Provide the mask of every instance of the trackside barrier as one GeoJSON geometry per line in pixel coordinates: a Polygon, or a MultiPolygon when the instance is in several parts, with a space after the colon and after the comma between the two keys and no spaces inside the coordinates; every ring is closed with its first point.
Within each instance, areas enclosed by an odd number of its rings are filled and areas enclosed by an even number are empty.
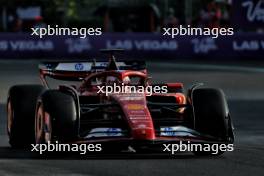
{"type": "Polygon", "coordinates": [[[246,33],[242,33],[231,36],[223,36],[216,39],[209,37],[180,36],[173,39],[167,36],[162,36],[162,34],[140,33],[104,33],[100,36],[90,37],[81,40],[78,36],[46,36],[41,39],[36,36],[31,36],[30,33],[0,33],[0,59],[15,58],[54,58],[58,59],[63,58],[91,58],[101,56],[99,53],[99,49],[104,48],[122,48],[126,49],[125,56],[128,57],[135,58],[180,59],[195,59],[199,58],[208,59],[239,59],[243,58],[250,59],[263,59],[264,51],[264,34],[246,33]]]}

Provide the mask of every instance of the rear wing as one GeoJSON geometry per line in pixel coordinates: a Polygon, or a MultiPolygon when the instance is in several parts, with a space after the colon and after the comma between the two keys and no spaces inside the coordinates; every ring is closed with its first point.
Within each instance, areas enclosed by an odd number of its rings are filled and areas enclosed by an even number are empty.
{"type": "MultiPolygon", "coordinates": [[[[108,66],[112,63],[111,62],[107,62],[101,61],[97,62],[93,61],[90,62],[85,61],[81,62],[45,62],[39,65],[40,77],[44,84],[47,85],[46,79],[44,78],[49,77],[55,79],[61,80],[72,81],[80,81],[91,74],[91,73],[107,71],[111,71],[112,69],[108,66]]],[[[146,65],[145,61],[134,61],[130,60],[132,61],[127,61],[115,62],[116,66],[117,66],[114,70],[116,70],[121,71],[130,70],[139,71],[143,71],[146,69],[146,65]]]]}

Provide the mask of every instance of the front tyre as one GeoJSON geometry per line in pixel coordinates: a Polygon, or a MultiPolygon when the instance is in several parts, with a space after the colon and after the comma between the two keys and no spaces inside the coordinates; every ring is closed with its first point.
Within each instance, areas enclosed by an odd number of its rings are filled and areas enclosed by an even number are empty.
{"type": "MultiPolygon", "coordinates": [[[[192,98],[194,114],[194,125],[195,125],[194,129],[202,134],[208,135],[213,137],[220,143],[233,143],[233,131],[231,119],[229,112],[228,105],[224,95],[223,91],[219,89],[207,88],[201,88],[193,90],[192,98]]],[[[213,155],[212,152],[193,152],[197,155],[213,155]]],[[[217,155],[223,154],[225,152],[220,151],[217,155]]]]}
{"type": "Polygon", "coordinates": [[[45,89],[42,85],[17,85],[10,88],[9,91],[7,103],[7,131],[9,138],[9,142],[12,147],[16,148],[20,148],[29,147],[34,141],[34,119],[37,99],[39,96],[45,89]]]}
{"type": "Polygon", "coordinates": [[[54,140],[61,141],[65,142],[69,141],[78,137],[78,118],[75,101],[71,95],[62,92],[58,90],[48,90],[42,94],[38,101],[37,109],[35,119],[35,139],[36,143],[46,143],[49,141],[56,141],[54,140]]]}

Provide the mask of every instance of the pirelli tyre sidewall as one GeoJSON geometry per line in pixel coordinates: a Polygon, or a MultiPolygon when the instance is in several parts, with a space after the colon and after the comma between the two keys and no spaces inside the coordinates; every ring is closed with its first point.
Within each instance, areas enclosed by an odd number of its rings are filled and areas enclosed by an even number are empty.
{"type": "Polygon", "coordinates": [[[58,90],[47,90],[39,98],[37,107],[35,120],[36,125],[35,134],[36,139],[36,143],[46,143],[49,137],[51,143],[55,141],[63,142],[67,142],[74,139],[78,137],[78,130],[77,115],[76,104],[72,95],[62,92],[58,90]],[[37,128],[38,126],[43,130],[42,132],[38,132],[37,128]],[[41,133],[40,139],[36,136],[41,133]]]}
{"type": "MultiPolygon", "coordinates": [[[[207,88],[200,88],[194,90],[192,96],[193,107],[194,117],[194,129],[202,134],[213,136],[215,138],[220,142],[229,142],[229,138],[233,138],[232,133],[231,119],[230,116],[227,102],[224,94],[221,89],[207,88]]],[[[198,154],[211,154],[207,152],[208,153],[195,153],[198,154]]]]}
{"type": "Polygon", "coordinates": [[[34,135],[34,124],[36,105],[37,100],[39,96],[45,89],[42,85],[15,85],[9,89],[8,97],[7,102],[7,131],[9,138],[9,142],[11,146],[15,148],[19,148],[30,147],[30,144],[34,143],[35,140],[34,135]]]}

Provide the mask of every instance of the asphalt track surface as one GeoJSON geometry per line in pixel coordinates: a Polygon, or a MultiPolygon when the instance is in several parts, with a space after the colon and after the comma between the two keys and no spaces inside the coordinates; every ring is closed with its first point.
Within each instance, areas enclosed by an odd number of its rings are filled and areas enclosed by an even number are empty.
{"type": "Polygon", "coordinates": [[[218,157],[199,157],[195,156],[190,153],[183,153],[172,156],[171,155],[151,154],[141,154],[129,153],[110,155],[88,155],[84,157],[76,156],[62,156],[46,159],[39,157],[30,152],[11,149],[9,146],[6,133],[6,113],[5,109],[6,95],[9,87],[15,84],[24,84],[39,83],[38,72],[37,66],[38,62],[32,60],[28,61],[0,61],[0,168],[0,175],[104,175],[153,175],[151,176],[160,175],[168,176],[175,175],[202,175],[206,176],[217,175],[225,175],[240,176],[245,175],[264,176],[264,110],[264,72],[262,67],[255,68],[255,66],[243,66],[220,64],[209,65],[205,63],[198,64],[150,62],[148,67],[153,80],[167,82],[179,81],[185,83],[186,87],[196,82],[203,82],[210,87],[220,87],[226,92],[235,128],[236,139],[235,144],[235,151],[226,153],[218,157]]]}

